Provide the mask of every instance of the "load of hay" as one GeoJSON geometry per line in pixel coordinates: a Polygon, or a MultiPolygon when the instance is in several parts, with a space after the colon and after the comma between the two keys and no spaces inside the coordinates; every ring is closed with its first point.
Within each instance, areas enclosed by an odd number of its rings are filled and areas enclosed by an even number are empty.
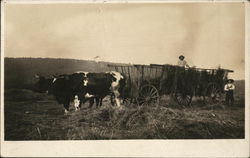
{"type": "Polygon", "coordinates": [[[132,107],[113,107],[109,105],[105,105],[98,110],[90,110],[85,115],[83,120],[78,121],[77,129],[73,127],[72,133],[84,132],[80,135],[69,139],[185,139],[205,139],[212,138],[244,138],[244,118],[238,118],[242,123],[237,123],[236,118],[229,118],[227,113],[223,114],[222,109],[193,109],[189,108],[187,109],[178,109],[168,108],[160,106],[156,107],[140,107],[136,106],[132,107]]]}

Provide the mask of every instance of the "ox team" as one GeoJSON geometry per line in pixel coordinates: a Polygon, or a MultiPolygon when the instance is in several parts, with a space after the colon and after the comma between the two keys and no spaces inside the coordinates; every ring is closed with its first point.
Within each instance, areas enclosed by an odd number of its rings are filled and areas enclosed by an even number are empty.
{"type": "Polygon", "coordinates": [[[36,75],[37,78],[39,78],[38,82],[35,85],[34,90],[40,92],[46,92],[55,96],[55,98],[59,104],[63,104],[65,110],[65,114],[67,114],[69,110],[69,105],[72,100],[74,101],[75,110],[79,110],[82,103],[89,101],[91,108],[96,100],[96,106],[101,106],[103,98],[108,95],[113,95],[117,106],[120,106],[120,101],[119,97],[125,85],[125,77],[121,73],[113,71],[109,71],[111,72],[101,73],[78,72],[68,75],[61,75],[56,77],[46,78],[45,77],[36,75]]]}

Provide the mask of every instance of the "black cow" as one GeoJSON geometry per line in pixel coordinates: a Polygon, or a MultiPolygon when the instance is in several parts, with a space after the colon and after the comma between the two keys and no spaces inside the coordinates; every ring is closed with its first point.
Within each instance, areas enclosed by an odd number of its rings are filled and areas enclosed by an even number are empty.
{"type": "Polygon", "coordinates": [[[34,77],[38,79],[38,82],[34,85],[33,90],[33,91],[43,93],[48,92],[48,91],[52,84],[56,79],[55,77],[46,78],[42,76],[38,75],[34,75],[36,76],[34,77]]]}

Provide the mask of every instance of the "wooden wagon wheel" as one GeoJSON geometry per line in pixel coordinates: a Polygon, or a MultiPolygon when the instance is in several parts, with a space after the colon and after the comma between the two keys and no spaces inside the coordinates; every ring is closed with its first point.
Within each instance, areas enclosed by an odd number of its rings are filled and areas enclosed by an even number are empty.
{"type": "Polygon", "coordinates": [[[204,101],[210,103],[217,103],[221,101],[222,99],[222,93],[220,88],[218,84],[216,83],[209,83],[205,91],[204,97],[204,101]]]}
{"type": "Polygon", "coordinates": [[[137,100],[138,105],[141,106],[147,106],[151,105],[151,106],[153,105],[158,106],[159,104],[159,102],[160,98],[159,93],[156,87],[152,85],[148,84],[147,84],[143,86],[142,86],[139,91],[138,97],[136,98],[137,100]]]}
{"type": "Polygon", "coordinates": [[[186,106],[190,106],[192,101],[193,94],[192,93],[190,94],[179,92],[175,91],[177,92],[174,92],[172,96],[173,96],[174,100],[180,105],[186,106]]]}
{"type": "Polygon", "coordinates": [[[135,103],[136,105],[136,99],[134,98],[122,98],[121,100],[121,104],[125,106],[130,106],[130,105],[135,103]]]}
{"type": "MultiPolygon", "coordinates": [[[[132,104],[133,102],[132,98],[120,98],[121,104],[125,106],[128,106],[132,104]]],[[[110,96],[110,100],[112,105],[116,105],[115,98],[114,94],[112,93],[110,96]]]]}

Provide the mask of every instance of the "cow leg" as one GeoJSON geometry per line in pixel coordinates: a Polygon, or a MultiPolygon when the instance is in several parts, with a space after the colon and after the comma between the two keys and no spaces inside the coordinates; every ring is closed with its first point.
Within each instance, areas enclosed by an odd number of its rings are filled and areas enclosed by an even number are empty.
{"type": "Polygon", "coordinates": [[[89,99],[90,103],[89,108],[93,108],[92,107],[94,103],[94,98],[91,98],[89,99]]]}
{"type": "Polygon", "coordinates": [[[74,103],[75,111],[80,110],[79,104],[80,106],[80,100],[79,100],[77,95],[76,94],[74,101],[74,103]]]}
{"type": "Polygon", "coordinates": [[[112,92],[110,98],[112,106],[114,106],[115,102],[114,104],[114,100],[115,96],[112,92]]]}
{"type": "Polygon", "coordinates": [[[102,107],[103,97],[101,97],[99,103],[100,107],[101,105],[102,107]]]}
{"type": "Polygon", "coordinates": [[[84,104],[86,102],[83,96],[84,95],[77,95],[80,96],[79,99],[80,103],[79,101],[79,110],[81,108],[82,104],[84,104]]]}
{"type": "Polygon", "coordinates": [[[64,115],[68,115],[69,111],[69,110],[64,109],[64,115]]]}
{"type": "Polygon", "coordinates": [[[79,104],[79,108],[80,110],[83,103],[83,100],[81,98],[79,104]]]}
{"type": "Polygon", "coordinates": [[[63,114],[67,115],[69,111],[69,107],[70,101],[65,101],[63,105],[64,105],[65,113],[63,114]]]}
{"type": "Polygon", "coordinates": [[[98,97],[95,98],[96,102],[96,109],[100,104],[100,98],[98,97]]]}
{"type": "Polygon", "coordinates": [[[84,97],[80,97],[80,103],[79,107],[81,108],[83,104],[84,104],[91,99],[87,99],[83,96],[84,97]]]}
{"type": "Polygon", "coordinates": [[[79,97],[79,103],[78,108],[80,111],[82,104],[84,104],[84,96],[80,94],[78,95],[79,97]]]}
{"type": "Polygon", "coordinates": [[[120,107],[120,98],[119,100],[120,92],[119,94],[118,90],[116,90],[114,91],[115,101],[117,106],[120,107]]]}

